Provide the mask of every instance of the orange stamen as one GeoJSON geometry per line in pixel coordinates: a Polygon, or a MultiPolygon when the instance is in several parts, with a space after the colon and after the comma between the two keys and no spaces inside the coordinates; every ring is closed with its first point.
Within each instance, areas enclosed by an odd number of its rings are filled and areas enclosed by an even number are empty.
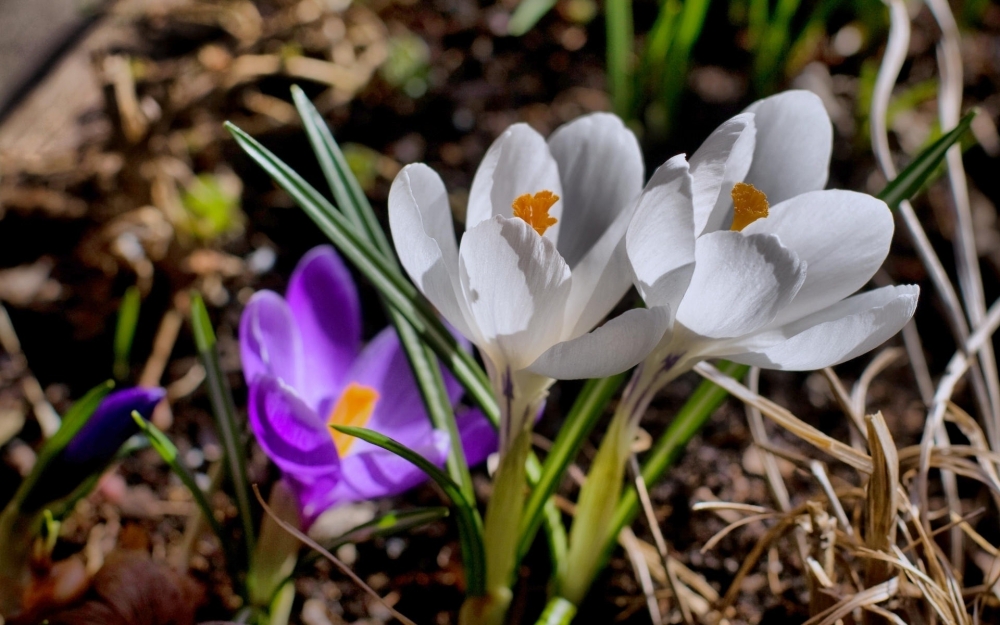
{"type": "Polygon", "coordinates": [[[539,235],[543,235],[548,228],[557,223],[557,219],[548,214],[549,209],[561,198],[548,190],[543,190],[533,194],[522,194],[512,202],[513,215],[520,218],[530,225],[539,235]]]}
{"type": "Polygon", "coordinates": [[[769,205],[766,194],[750,184],[739,182],[734,185],[731,194],[734,205],[734,217],[731,227],[731,231],[741,231],[756,220],[767,217],[769,212],[769,205]]]}
{"type": "MultiPolygon", "coordinates": [[[[351,381],[337,401],[329,414],[327,422],[330,425],[343,425],[357,427],[364,427],[372,415],[380,394],[374,389],[351,381]]],[[[355,441],[355,437],[331,429],[331,435],[341,457],[345,456],[355,441]]]]}

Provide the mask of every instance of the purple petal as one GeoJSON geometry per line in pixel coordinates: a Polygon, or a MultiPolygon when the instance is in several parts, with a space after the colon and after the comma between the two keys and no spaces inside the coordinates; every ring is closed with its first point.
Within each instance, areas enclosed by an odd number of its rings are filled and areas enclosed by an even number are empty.
{"type": "Polygon", "coordinates": [[[281,296],[271,291],[263,290],[253,295],[242,313],[239,332],[242,366],[247,383],[251,385],[259,375],[280,379],[283,383],[298,390],[302,382],[303,352],[302,341],[290,308],[281,296]]]}
{"type": "Polygon", "coordinates": [[[22,505],[23,510],[32,511],[47,503],[69,495],[85,479],[108,463],[125,441],[138,432],[139,428],[131,416],[133,411],[138,411],[143,418],[149,420],[155,407],[167,394],[163,388],[132,388],[111,393],[103,399],[87,422],[61,452],[50,462],[22,505]]]}
{"type": "MultiPolygon", "coordinates": [[[[399,494],[426,480],[426,474],[411,463],[390,452],[361,441],[355,441],[351,450],[342,461],[342,478],[334,493],[337,502],[358,501],[399,494]]],[[[406,445],[429,460],[437,466],[443,466],[447,454],[448,444],[448,437],[445,433],[433,430],[428,427],[424,436],[417,440],[411,440],[406,445]]],[[[391,437],[392,433],[384,432],[391,437]]]]}
{"type": "Polygon", "coordinates": [[[331,396],[342,387],[343,377],[358,353],[361,339],[361,318],[357,290],[348,269],[330,246],[315,247],[301,259],[291,277],[286,294],[287,301],[301,334],[304,347],[303,387],[298,389],[310,405],[316,406],[322,398],[331,396]]]}
{"type": "Polygon", "coordinates": [[[457,426],[468,466],[473,466],[482,462],[492,453],[497,451],[499,442],[498,433],[489,421],[477,408],[467,408],[456,411],[457,426]]]}
{"type": "Polygon", "coordinates": [[[349,371],[346,380],[375,389],[380,394],[370,419],[365,427],[381,432],[407,446],[411,446],[426,437],[432,428],[424,407],[422,397],[396,333],[392,326],[383,330],[368,343],[349,371]]]}
{"type": "Polygon", "coordinates": [[[105,462],[110,459],[127,439],[140,431],[130,413],[137,410],[144,419],[149,420],[154,408],[167,395],[163,388],[136,388],[114,391],[104,398],[86,424],[62,451],[62,459],[71,464],[87,464],[94,461],[105,462]]]}
{"type": "Polygon", "coordinates": [[[321,476],[336,476],[339,471],[340,460],[331,435],[324,421],[289,388],[276,379],[268,376],[260,376],[249,386],[248,408],[250,425],[259,443],[271,460],[287,475],[297,479],[314,481],[321,476]]]}

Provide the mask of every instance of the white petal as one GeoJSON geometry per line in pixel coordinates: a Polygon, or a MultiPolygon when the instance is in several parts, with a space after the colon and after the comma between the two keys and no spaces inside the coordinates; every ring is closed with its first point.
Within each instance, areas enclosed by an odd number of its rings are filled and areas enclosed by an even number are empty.
{"type": "Polygon", "coordinates": [[[732,200],[730,193],[735,183],[743,181],[750,168],[753,157],[756,130],[753,113],[741,113],[719,126],[698,149],[690,159],[690,169],[693,181],[692,187],[694,200],[695,230],[697,236],[726,228],[731,221],[732,200]]]}
{"type": "Polygon", "coordinates": [[[462,286],[471,315],[486,344],[481,346],[498,367],[509,366],[515,370],[524,368],[561,338],[564,311],[571,285],[571,272],[551,241],[539,235],[521,219],[496,216],[467,231],[462,240],[459,254],[462,286]]]}
{"type": "Polygon", "coordinates": [[[572,270],[573,280],[566,311],[566,323],[563,339],[572,338],[589,331],[607,316],[631,287],[633,276],[625,249],[625,234],[634,210],[634,204],[620,212],[601,237],[572,270]]]}
{"type": "Polygon", "coordinates": [[[675,312],[694,269],[695,247],[691,178],[685,158],[681,155],[669,160],[656,171],[639,198],[638,204],[626,235],[626,249],[636,280],[636,286],[648,306],[670,306],[675,312]]]}
{"type": "Polygon", "coordinates": [[[738,337],[758,330],[773,320],[778,312],[794,297],[806,276],[806,264],[800,261],[794,252],[783,246],[776,236],[759,234],[747,236],[740,232],[721,231],[703,235],[697,240],[695,271],[677,314],[677,321],[698,335],[710,338],[738,337]]]}
{"type": "MultiPolygon", "coordinates": [[[[855,358],[878,346],[898,332],[912,317],[918,300],[919,288],[912,285],[885,287],[854,296],[780,329],[780,333],[789,338],[746,353],[726,356],[734,361],[766,368],[786,370],[812,370],[834,365],[855,358]]],[[[759,344],[767,341],[767,336],[750,340],[759,344]]]]}
{"type": "Polygon", "coordinates": [[[772,205],[808,191],[823,189],[827,180],[832,147],[832,124],[820,98],[811,92],[793,89],[756,102],[745,110],[755,114],[756,142],[752,164],[745,180],[766,193],[772,205]]]}
{"type": "Polygon", "coordinates": [[[466,231],[494,216],[512,217],[512,201],[523,194],[533,194],[545,190],[551,191],[562,198],[550,209],[549,214],[560,221],[547,230],[545,236],[556,242],[559,231],[564,201],[558,166],[543,137],[526,124],[520,123],[511,126],[494,141],[476,172],[470,192],[466,218],[466,231]]]}
{"type": "Polygon", "coordinates": [[[884,202],[868,195],[849,191],[827,190],[803,194],[773,207],[768,217],[754,222],[743,230],[743,234],[766,233],[778,236],[783,245],[794,251],[808,266],[806,280],[791,304],[779,313],[774,323],[783,324],[826,307],[853,293],[865,285],[882,264],[888,253],[894,229],[894,222],[890,211],[884,202]]]}
{"type": "Polygon", "coordinates": [[[604,377],[622,372],[642,361],[657,344],[670,324],[671,314],[667,307],[632,309],[612,319],[592,332],[554,346],[541,355],[528,369],[532,372],[558,379],[583,379],[604,377]]]}
{"type": "Polygon", "coordinates": [[[404,168],[393,181],[388,200],[389,223],[396,251],[405,270],[420,290],[450,323],[462,334],[471,340],[477,339],[472,335],[459,298],[460,290],[458,279],[458,254],[445,187],[439,176],[424,164],[413,164],[404,168]]]}
{"type": "Polygon", "coordinates": [[[548,142],[549,148],[558,165],[563,193],[562,227],[558,239],[559,252],[574,271],[577,264],[623,210],[631,205],[642,189],[644,177],[644,164],[637,138],[616,115],[605,113],[597,113],[581,117],[562,126],[551,135],[548,142]]]}

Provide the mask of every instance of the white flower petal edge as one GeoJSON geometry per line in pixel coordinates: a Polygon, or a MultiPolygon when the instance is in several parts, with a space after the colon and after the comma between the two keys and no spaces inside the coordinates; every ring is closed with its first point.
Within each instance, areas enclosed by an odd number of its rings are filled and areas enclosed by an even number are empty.
{"type": "Polygon", "coordinates": [[[744,180],[766,193],[772,205],[806,192],[824,188],[827,182],[832,146],[833,131],[831,121],[819,97],[811,92],[802,90],[791,90],[758,101],[747,107],[746,112],[755,114],[756,138],[752,164],[744,180]]]}
{"type": "MultiPolygon", "coordinates": [[[[549,138],[548,147],[557,163],[563,192],[563,223],[558,240],[558,250],[575,273],[577,266],[622,213],[631,210],[635,199],[643,187],[644,167],[641,151],[635,136],[616,115],[604,113],[596,113],[579,118],[560,127],[549,138]]],[[[619,240],[624,232],[618,232],[619,240]]]]}
{"type": "Polygon", "coordinates": [[[678,310],[677,321],[693,332],[710,339],[737,337],[756,331],[770,323],[795,296],[806,278],[807,266],[793,251],[785,247],[777,236],[764,234],[745,235],[741,232],[719,231],[704,235],[696,241],[696,258],[694,274],[678,310]]]}
{"type": "Polygon", "coordinates": [[[389,193],[389,221],[396,251],[406,272],[424,295],[459,332],[475,342],[478,336],[467,321],[464,303],[459,297],[458,254],[445,187],[437,173],[424,164],[413,164],[403,168],[394,180],[389,193]]]}
{"type": "Polygon", "coordinates": [[[498,368],[524,369],[547,349],[562,339],[563,321],[571,284],[571,272],[552,241],[540,236],[523,219],[495,216],[467,231],[462,240],[459,254],[461,285],[471,316],[482,338],[480,346],[498,368]]]}
{"type": "Polygon", "coordinates": [[[734,361],[766,368],[795,371],[819,369],[841,363],[866,353],[899,332],[912,316],[918,301],[919,288],[913,285],[883,287],[845,299],[825,309],[794,322],[776,331],[750,338],[743,346],[736,344],[733,348],[745,347],[749,350],[742,353],[719,354],[734,361]],[[773,341],[780,335],[786,338],[765,347],[761,345],[773,341]]]}
{"type": "Polygon", "coordinates": [[[642,361],[650,351],[650,346],[657,344],[670,326],[671,314],[668,306],[660,306],[647,309],[632,309],[613,319],[591,332],[577,338],[557,344],[541,355],[528,369],[532,372],[558,379],[575,379],[603,377],[626,370],[642,361]]]}
{"type": "Polygon", "coordinates": [[[785,246],[795,251],[808,266],[806,280],[793,301],[778,314],[777,324],[791,321],[826,307],[852,294],[865,285],[883,263],[888,253],[894,229],[893,217],[885,202],[865,194],[840,189],[804,193],[772,207],[768,217],[751,223],[742,232],[749,235],[763,233],[776,235],[785,246]]]}
{"type": "Polygon", "coordinates": [[[651,306],[669,306],[672,311],[676,311],[695,270],[694,208],[693,203],[692,178],[683,154],[672,158],[658,168],[640,196],[625,238],[626,251],[635,277],[635,284],[645,302],[651,306]]]}

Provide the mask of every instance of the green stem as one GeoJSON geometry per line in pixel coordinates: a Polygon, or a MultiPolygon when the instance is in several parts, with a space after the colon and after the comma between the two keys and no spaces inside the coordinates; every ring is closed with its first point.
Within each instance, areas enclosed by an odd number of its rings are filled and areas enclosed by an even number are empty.
{"type": "MultiPolygon", "coordinates": [[[[301,546],[300,541],[293,535],[285,531],[269,513],[262,518],[259,538],[252,556],[247,577],[247,587],[250,604],[257,608],[267,608],[276,604],[283,605],[279,596],[286,591],[287,581],[294,570],[301,546]]],[[[269,496],[268,506],[273,514],[282,520],[297,527],[301,524],[294,496],[280,480],[274,486],[269,496]]],[[[276,615],[272,613],[272,624],[276,615]]],[[[291,591],[294,598],[294,586],[291,591]]],[[[287,623],[287,613],[284,618],[287,623]]]]}
{"type": "MultiPolygon", "coordinates": [[[[627,453],[614,448],[609,442],[628,420],[625,415],[635,415],[633,422],[643,413],[655,392],[677,375],[685,367],[677,367],[678,372],[659,379],[637,369],[599,451],[588,479],[580,493],[576,519],[570,537],[570,552],[567,558],[566,574],[558,589],[559,596],[551,600],[546,611],[550,620],[539,620],[537,625],[567,625],[573,616],[561,602],[569,601],[576,606],[585,597],[597,574],[606,564],[617,543],[619,532],[634,520],[639,510],[638,494],[633,486],[620,495],[627,453]],[[614,505],[608,493],[611,489],[601,488],[598,480],[610,479],[611,468],[620,466],[614,505]],[[597,504],[584,500],[599,497],[585,493],[590,483],[598,483],[594,491],[604,491],[602,501],[613,513],[604,513],[597,504]],[[603,535],[599,535],[587,525],[604,525],[603,535]],[[602,521],[601,516],[607,516],[607,524],[602,521]],[[584,529],[576,529],[582,521],[584,529]]],[[[729,394],[712,382],[703,381],[681,409],[667,430],[654,446],[643,466],[642,475],[647,484],[655,484],[680,455],[688,442],[703,426],[729,394]]],[[[750,367],[723,361],[718,364],[719,369],[732,377],[741,378],[750,367]]]]}
{"type": "Polygon", "coordinates": [[[531,428],[522,429],[510,444],[510,448],[501,461],[496,474],[494,488],[488,504],[484,521],[484,540],[487,552],[487,567],[486,572],[487,592],[492,595],[509,594],[516,563],[518,528],[516,520],[521,518],[525,502],[526,477],[525,464],[531,445],[531,428]]]}
{"type": "Polygon", "coordinates": [[[604,563],[600,551],[593,548],[601,543],[611,525],[616,504],[621,496],[626,466],[639,421],[656,392],[681,372],[679,366],[665,371],[659,367],[660,357],[646,361],[638,366],[616,410],[579,494],[575,515],[569,538],[569,549],[563,574],[558,583],[558,595],[577,605],[583,600],[594,578],[604,563]]]}
{"type": "MultiPolygon", "coordinates": [[[[701,382],[678,413],[666,431],[657,441],[644,462],[641,473],[646,484],[656,484],[666,471],[679,457],[687,444],[728,397],[728,392],[711,382],[706,380],[701,382]]],[[[621,529],[633,522],[639,511],[638,492],[631,486],[624,493],[616,508],[612,523],[604,539],[602,562],[606,562],[616,545],[621,529]]],[[[721,372],[740,380],[749,371],[749,366],[721,360],[716,366],[721,372]]]]}
{"type": "Polygon", "coordinates": [[[554,596],[549,601],[545,609],[542,614],[536,622],[536,625],[570,625],[577,612],[577,606],[566,599],[558,596],[554,596]]]}

